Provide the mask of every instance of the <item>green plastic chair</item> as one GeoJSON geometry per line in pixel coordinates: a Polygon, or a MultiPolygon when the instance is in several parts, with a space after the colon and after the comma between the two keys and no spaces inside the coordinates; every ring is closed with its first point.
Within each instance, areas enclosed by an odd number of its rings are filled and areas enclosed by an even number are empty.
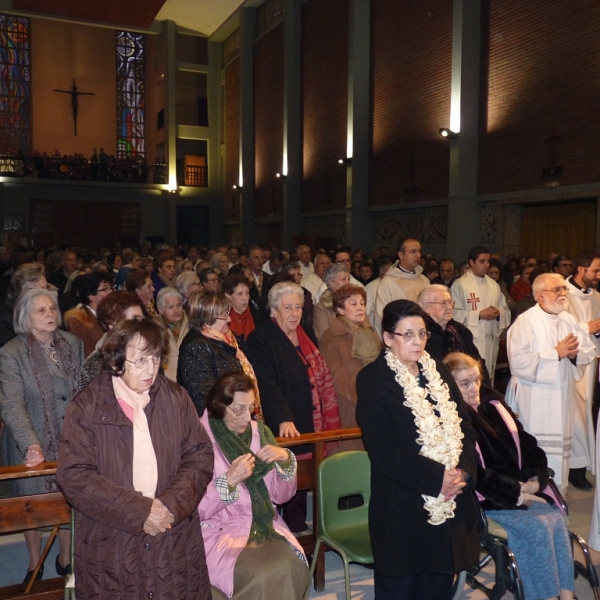
{"type": "MultiPolygon", "coordinates": [[[[310,580],[312,580],[321,544],[325,544],[341,555],[344,563],[346,600],[351,599],[350,586],[349,563],[373,564],[373,559],[368,524],[368,513],[370,498],[370,463],[367,453],[363,451],[350,451],[340,453],[323,460],[319,467],[317,491],[318,523],[318,536],[310,571],[310,580]],[[358,495],[362,496],[363,505],[340,510],[340,499],[358,495]]],[[[308,599],[312,583],[310,583],[304,598],[308,599]]]]}

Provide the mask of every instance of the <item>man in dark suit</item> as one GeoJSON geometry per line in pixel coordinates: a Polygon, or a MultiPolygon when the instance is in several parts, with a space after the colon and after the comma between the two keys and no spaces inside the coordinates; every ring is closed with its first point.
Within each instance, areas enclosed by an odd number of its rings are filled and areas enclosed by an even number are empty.
{"type": "Polygon", "coordinates": [[[267,304],[270,275],[263,271],[264,259],[264,252],[261,246],[256,245],[250,247],[248,262],[252,272],[253,285],[250,290],[250,295],[251,299],[259,309],[264,309],[267,304]]]}
{"type": "Polygon", "coordinates": [[[453,320],[453,302],[447,286],[438,284],[433,284],[421,290],[417,301],[427,315],[426,326],[431,335],[424,349],[435,359],[442,360],[444,356],[450,352],[462,352],[481,362],[483,367],[484,377],[484,383],[490,384],[489,375],[485,363],[473,341],[473,336],[470,330],[462,324],[453,320]]]}

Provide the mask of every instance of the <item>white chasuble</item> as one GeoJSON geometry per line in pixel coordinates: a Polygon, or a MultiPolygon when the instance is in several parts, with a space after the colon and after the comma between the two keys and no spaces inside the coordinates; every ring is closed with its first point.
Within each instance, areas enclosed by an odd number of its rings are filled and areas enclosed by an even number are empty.
{"type": "Polygon", "coordinates": [[[490,377],[493,383],[496,362],[498,354],[499,338],[503,331],[511,324],[511,314],[498,284],[487,276],[477,277],[469,270],[460,278],[455,281],[450,289],[455,305],[453,319],[467,326],[473,335],[474,343],[485,361],[490,377]],[[479,319],[479,312],[491,306],[496,307],[500,312],[499,319],[490,320],[479,319]]]}
{"type": "Polygon", "coordinates": [[[555,471],[555,480],[561,491],[567,487],[572,442],[573,404],[570,400],[576,380],[581,380],[585,367],[595,357],[595,349],[588,336],[580,327],[577,321],[566,311],[558,315],[548,314],[538,304],[519,316],[508,332],[507,349],[512,376],[506,394],[506,401],[518,415],[526,431],[535,436],[539,445],[546,453],[549,467],[555,471]],[[560,360],[555,346],[570,333],[575,334],[580,345],[574,365],[568,357],[560,360]]]}
{"type": "MultiPolygon", "coordinates": [[[[594,390],[597,374],[597,358],[600,354],[600,339],[593,334],[588,336],[596,350],[596,358],[586,367],[582,378],[576,382],[573,397],[575,407],[571,464],[571,468],[581,468],[586,467],[595,474],[595,461],[596,449],[595,434],[592,413],[592,406],[594,390]]],[[[587,293],[573,285],[570,278],[566,283],[569,291],[568,300],[569,305],[568,311],[578,322],[583,331],[589,331],[587,323],[600,317],[600,294],[591,288],[587,293]]]]}

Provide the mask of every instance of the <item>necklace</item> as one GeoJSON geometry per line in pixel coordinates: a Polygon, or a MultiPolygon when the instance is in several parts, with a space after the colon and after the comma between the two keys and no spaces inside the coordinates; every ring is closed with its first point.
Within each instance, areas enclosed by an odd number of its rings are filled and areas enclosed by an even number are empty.
{"type": "Polygon", "coordinates": [[[36,340],[42,348],[52,361],[52,362],[58,366],[59,362],[55,339],[53,338],[48,342],[44,342],[36,338],[36,340]]]}
{"type": "MultiPolygon", "coordinates": [[[[402,387],[405,399],[403,404],[409,408],[413,414],[418,436],[416,440],[421,447],[420,454],[444,465],[448,470],[457,466],[461,454],[463,433],[460,427],[461,420],[457,412],[455,403],[451,400],[448,387],[442,380],[436,369],[434,361],[426,351],[419,362],[426,381],[425,387],[420,387],[416,377],[411,374],[406,366],[388,349],[385,354],[386,361],[391,370],[396,373],[395,380],[402,387]],[[432,399],[433,403],[428,400],[428,396],[432,399]]],[[[422,494],[425,509],[429,514],[428,524],[438,525],[453,517],[456,504],[454,499],[446,501],[441,493],[436,497],[422,494]]]]}

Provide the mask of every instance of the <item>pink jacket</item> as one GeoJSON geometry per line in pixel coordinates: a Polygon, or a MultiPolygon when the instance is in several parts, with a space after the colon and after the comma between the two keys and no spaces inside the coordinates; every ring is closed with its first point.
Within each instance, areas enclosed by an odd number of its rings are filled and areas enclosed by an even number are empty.
{"type": "MultiPolygon", "coordinates": [[[[244,484],[239,484],[240,498],[228,506],[221,502],[214,480],[227,471],[230,465],[216,443],[209,424],[207,410],[200,419],[213,444],[214,452],[214,468],[213,477],[198,507],[211,585],[219,589],[229,598],[233,595],[234,566],[239,555],[248,542],[252,519],[250,496],[244,484]]],[[[276,469],[271,469],[264,480],[272,500],[277,504],[285,503],[295,494],[297,486],[297,477],[288,482],[281,480],[277,474],[276,469]]],[[[301,547],[275,509],[274,529],[291,543],[297,554],[303,553],[301,547]]],[[[251,448],[254,453],[260,449],[260,438],[257,425],[252,421],[253,434],[251,448]]]]}

